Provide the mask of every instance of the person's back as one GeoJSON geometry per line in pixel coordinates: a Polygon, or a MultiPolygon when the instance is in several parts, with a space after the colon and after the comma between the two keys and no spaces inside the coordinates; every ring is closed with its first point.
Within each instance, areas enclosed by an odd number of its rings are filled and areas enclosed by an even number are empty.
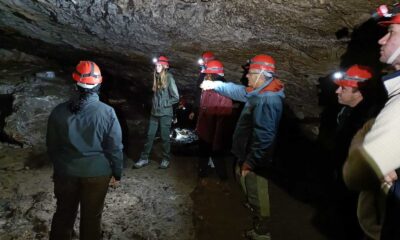
{"type": "Polygon", "coordinates": [[[79,96],[57,106],[51,113],[48,121],[46,142],[48,154],[54,166],[54,172],[53,176],[55,197],[57,198],[57,208],[52,221],[50,236],[50,240],[71,239],[78,208],[80,207],[80,240],[96,240],[101,238],[101,215],[109,183],[113,185],[118,183],[121,178],[123,157],[122,150],[122,135],[120,125],[112,107],[100,102],[98,94],[102,80],[100,70],[95,63],[88,61],[81,61],[76,68],[72,78],[76,81],[76,88],[79,96]]]}
{"type": "MultiPolygon", "coordinates": [[[[117,129],[111,129],[117,120],[113,108],[99,101],[98,94],[90,94],[86,101],[82,104],[82,110],[78,113],[72,113],[70,110],[71,101],[66,102],[59,105],[52,111],[49,120],[49,125],[47,145],[49,153],[54,164],[55,174],[83,177],[106,175],[111,175],[110,163],[106,155],[114,153],[108,153],[104,148],[107,144],[107,136],[120,135],[117,129]]],[[[116,176],[120,174],[121,169],[115,169],[116,176]]],[[[117,146],[117,154],[123,146],[117,146]]]]}

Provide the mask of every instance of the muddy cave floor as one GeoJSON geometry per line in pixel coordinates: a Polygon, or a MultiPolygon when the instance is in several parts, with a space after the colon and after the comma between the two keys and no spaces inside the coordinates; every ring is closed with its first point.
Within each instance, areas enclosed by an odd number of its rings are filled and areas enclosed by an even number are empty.
{"type": "MultiPolygon", "coordinates": [[[[129,148],[122,181],[118,188],[109,190],[103,215],[103,223],[104,239],[215,239],[244,239],[243,234],[244,230],[251,228],[251,214],[243,205],[244,198],[237,182],[230,176],[228,183],[228,192],[223,190],[212,169],[206,186],[200,188],[196,175],[196,156],[174,155],[169,170],[158,170],[160,144],[155,144],[152,164],[142,169],[132,169],[132,159],[137,159],[142,143],[135,143],[129,148]]],[[[53,196],[53,184],[51,180],[52,167],[48,162],[41,166],[26,167],[26,159],[34,157],[29,149],[11,148],[7,146],[2,146],[0,157],[0,182],[1,186],[0,201],[0,240],[22,239],[47,239],[52,216],[55,208],[55,200],[53,196]]],[[[282,240],[308,239],[312,240],[337,239],[327,225],[326,219],[319,217],[322,204],[316,204],[308,194],[313,192],[300,184],[290,191],[277,181],[270,181],[271,218],[271,231],[273,239],[282,240]]],[[[79,232],[78,221],[75,222],[75,231],[79,232]]]]}

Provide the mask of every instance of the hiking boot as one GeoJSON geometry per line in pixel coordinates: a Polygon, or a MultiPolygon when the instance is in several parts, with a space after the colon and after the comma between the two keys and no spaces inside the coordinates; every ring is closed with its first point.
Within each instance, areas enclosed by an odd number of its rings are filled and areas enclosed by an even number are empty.
{"type": "Polygon", "coordinates": [[[164,169],[168,168],[170,163],[169,162],[168,160],[162,160],[159,167],[160,169],[164,169]]]}
{"type": "Polygon", "coordinates": [[[134,162],[133,168],[139,169],[140,168],[144,167],[148,165],[150,161],[147,159],[139,159],[135,164],[134,162]]]}
{"type": "Polygon", "coordinates": [[[256,229],[252,229],[250,230],[245,233],[245,237],[250,240],[271,240],[271,238],[270,233],[260,234],[259,234],[254,230],[256,229]]]}

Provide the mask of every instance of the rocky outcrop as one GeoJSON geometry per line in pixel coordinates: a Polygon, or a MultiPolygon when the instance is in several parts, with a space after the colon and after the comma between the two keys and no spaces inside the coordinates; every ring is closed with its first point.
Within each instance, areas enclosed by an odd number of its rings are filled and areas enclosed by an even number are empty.
{"type": "Polygon", "coordinates": [[[58,67],[49,63],[42,59],[16,51],[7,51],[3,49],[0,51],[0,55],[3,60],[0,63],[2,69],[2,76],[0,80],[0,96],[9,96],[10,102],[3,101],[2,109],[5,104],[10,104],[11,111],[6,115],[2,115],[4,123],[0,130],[7,138],[10,143],[28,147],[36,147],[38,151],[43,151],[45,139],[47,120],[51,111],[57,104],[67,100],[71,94],[73,89],[71,84],[66,84],[61,72],[54,72],[58,67]]]}

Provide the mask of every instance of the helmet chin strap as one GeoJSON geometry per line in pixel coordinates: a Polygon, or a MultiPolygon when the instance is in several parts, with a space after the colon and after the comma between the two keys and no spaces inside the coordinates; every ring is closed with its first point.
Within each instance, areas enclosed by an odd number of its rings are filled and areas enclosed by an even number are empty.
{"type": "Polygon", "coordinates": [[[258,76],[257,79],[254,84],[254,88],[256,88],[256,84],[257,84],[259,80],[261,75],[264,71],[265,70],[261,70],[261,71],[258,76]]]}
{"type": "Polygon", "coordinates": [[[389,58],[386,63],[388,64],[392,64],[397,58],[400,54],[400,45],[396,50],[389,58]]]}

